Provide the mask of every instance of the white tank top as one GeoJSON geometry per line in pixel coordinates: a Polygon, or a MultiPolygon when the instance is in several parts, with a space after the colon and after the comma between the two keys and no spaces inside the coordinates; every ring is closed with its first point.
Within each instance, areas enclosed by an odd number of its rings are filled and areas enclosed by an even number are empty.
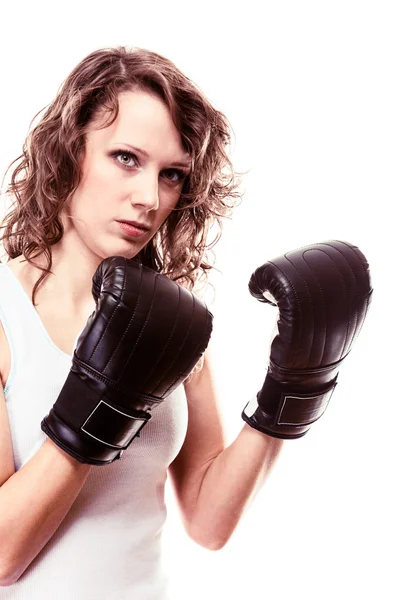
{"type": "MultiPolygon", "coordinates": [[[[179,452],[186,434],[188,417],[186,396],[182,384],[155,410],[151,419],[120,459],[106,466],[94,466],[74,503],[54,535],[14,585],[0,588],[0,600],[55,600],[168,600],[167,581],[161,554],[161,535],[166,516],[164,492],[168,466],[179,452]]],[[[47,438],[40,428],[41,420],[51,409],[68,374],[71,364],[71,356],[60,350],[51,339],[22,285],[6,264],[0,264],[0,318],[10,347],[11,357],[11,369],[4,391],[10,424],[16,471],[38,451],[47,438]]]]}

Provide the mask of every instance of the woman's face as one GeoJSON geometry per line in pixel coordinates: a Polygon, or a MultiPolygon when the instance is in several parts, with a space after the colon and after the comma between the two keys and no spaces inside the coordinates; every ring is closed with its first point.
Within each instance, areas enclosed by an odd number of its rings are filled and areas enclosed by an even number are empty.
{"type": "Polygon", "coordinates": [[[73,243],[83,244],[87,250],[102,260],[109,256],[117,255],[132,258],[148,243],[168,216],[179,200],[183,185],[190,169],[190,157],[183,149],[179,134],[166,107],[161,100],[146,92],[138,90],[119,94],[119,115],[115,122],[106,128],[100,129],[104,121],[104,112],[90,125],[86,138],[85,154],[82,163],[82,180],[67,204],[63,220],[65,227],[64,237],[73,243]],[[138,229],[121,222],[132,221],[143,225],[144,229],[138,229]]]}

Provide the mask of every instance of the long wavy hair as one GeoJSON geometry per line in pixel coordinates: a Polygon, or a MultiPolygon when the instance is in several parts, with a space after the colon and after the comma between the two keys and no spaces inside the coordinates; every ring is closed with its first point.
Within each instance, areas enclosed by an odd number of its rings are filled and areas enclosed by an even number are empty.
{"type": "Polygon", "coordinates": [[[51,271],[52,259],[50,247],[61,239],[64,231],[60,216],[65,203],[76,190],[82,178],[81,164],[85,149],[85,136],[89,125],[102,108],[109,114],[108,126],[118,117],[118,98],[120,93],[137,89],[156,94],[165,104],[181,137],[182,146],[191,158],[191,172],[186,180],[178,203],[156,234],[134,259],[165,275],[191,290],[208,281],[208,272],[213,266],[215,257],[212,249],[222,234],[222,218],[230,216],[233,209],[240,200],[240,175],[234,170],[228,155],[231,143],[232,130],[226,117],[209,102],[201,91],[168,59],[152,51],[121,46],[94,51],[82,60],[73,70],[60,87],[54,100],[33,118],[21,155],[9,165],[3,179],[14,165],[5,195],[13,200],[0,228],[4,230],[0,238],[10,259],[23,255],[26,260],[43,270],[32,291],[33,305],[37,288],[51,271]],[[46,257],[47,267],[35,263],[33,259],[42,254],[46,257]],[[33,127],[34,120],[43,112],[40,121],[33,127]],[[209,235],[211,228],[216,233],[210,242],[209,235]]]}

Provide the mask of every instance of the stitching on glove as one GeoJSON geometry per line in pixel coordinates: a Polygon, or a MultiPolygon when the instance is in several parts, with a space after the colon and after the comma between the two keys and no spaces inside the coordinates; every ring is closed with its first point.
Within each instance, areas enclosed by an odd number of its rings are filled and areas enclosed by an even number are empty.
{"type": "MultiPolygon", "coordinates": [[[[120,304],[116,304],[113,311],[111,316],[103,332],[103,333],[97,342],[88,360],[90,361],[93,357],[96,351],[98,346],[103,339],[105,335],[107,330],[111,323],[119,305],[120,304]]],[[[124,272],[125,279],[124,277],[124,283],[123,288],[120,295],[120,297],[124,288],[125,290],[126,274],[126,269],[124,272]]],[[[110,361],[108,361],[104,369],[108,366],[109,362],[110,361]]],[[[125,262],[126,264],[126,260],[125,258],[125,262]]]]}
{"type": "MultiPolygon", "coordinates": [[[[297,293],[293,285],[291,280],[289,278],[276,263],[270,261],[270,264],[274,265],[274,266],[284,277],[289,283],[296,298],[299,308],[301,308],[301,304],[297,293]]],[[[300,311],[300,316],[299,335],[300,343],[297,347],[295,356],[294,361],[295,362],[297,361],[298,355],[300,348],[302,336],[303,323],[302,318],[302,314],[300,311]]],[[[286,253],[284,256],[287,261],[290,262],[287,258],[286,253]]],[[[279,304],[278,302],[278,309],[281,310],[279,304]]],[[[279,321],[278,323],[278,331],[279,329],[279,321]]]]}
{"type": "MultiPolygon", "coordinates": [[[[189,364],[192,361],[195,354],[199,355],[199,350],[203,348],[202,353],[204,352],[205,341],[208,336],[207,320],[207,316],[209,312],[206,306],[203,305],[205,312],[205,317],[202,331],[200,334],[198,343],[194,352],[190,355],[185,368],[182,369],[180,373],[171,384],[164,394],[168,394],[170,389],[175,387],[177,382],[185,375],[187,374],[189,364]]],[[[192,293],[193,309],[195,306],[195,299],[192,293]]],[[[192,320],[191,327],[194,320],[193,318],[192,320]]],[[[194,313],[194,309],[192,315],[192,317],[194,313]]]]}
{"type": "MultiPolygon", "coordinates": [[[[135,351],[142,336],[146,326],[149,320],[150,316],[154,303],[156,292],[156,287],[158,278],[158,274],[154,281],[154,285],[152,297],[150,306],[147,313],[146,318],[138,335],[130,353],[129,354],[123,367],[120,372],[120,379],[123,375],[125,370],[129,363],[131,358],[135,351]]],[[[137,309],[137,303],[133,312],[130,320],[121,339],[116,348],[112,356],[106,365],[108,365],[112,358],[119,348],[136,315],[137,309]]],[[[140,283],[141,287],[144,277],[143,271],[141,268],[141,279],[140,283]]],[[[140,288],[137,297],[139,301],[141,289],[140,288]]]]}
{"type": "MultiPolygon", "coordinates": [[[[185,345],[194,322],[195,300],[193,294],[191,294],[192,304],[192,311],[190,325],[187,329],[185,337],[182,342],[178,350],[175,354],[173,362],[165,374],[160,378],[155,387],[155,389],[162,379],[166,379],[168,375],[172,368],[175,368],[175,364],[177,361],[185,345]]],[[[181,376],[185,373],[185,369],[182,369],[164,393],[164,396],[168,395],[169,390],[175,386],[177,381],[183,377],[181,376]]],[[[183,289],[179,288],[179,297],[180,297],[183,289]]],[[[190,356],[189,361],[192,360],[192,356],[190,356]]]]}
{"type": "MultiPolygon", "coordinates": [[[[177,311],[175,317],[175,319],[172,330],[170,333],[169,337],[160,353],[158,358],[153,365],[153,368],[148,375],[147,379],[143,383],[143,388],[152,375],[157,366],[164,355],[166,350],[169,345],[177,326],[180,308],[181,300],[181,291],[178,286],[178,302],[177,311]]],[[[166,376],[162,375],[153,387],[151,394],[154,394],[154,390],[156,390],[158,386],[160,381],[166,376]]]]}
{"type": "MultiPolygon", "coordinates": [[[[321,250],[329,259],[333,264],[340,275],[342,279],[347,296],[348,300],[347,305],[348,309],[350,308],[350,304],[351,298],[350,291],[346,283],[345,277],[342,271],[339,266],[329,254],[325,251],[321,249],[321,250]]],[[[325,244],[330,247],[335,249],[343,258],[349,267],[354,279],[354,283],[356,283],[356,278],[355,273],[350,264],[346,256],[341,252],[339,248],[325,244]]],[[[349,335],[349,319],[347,319],[346,334],[343,344],[343,347],[339,358],[343,358],[344,353],[349,335]]],[[[357,309],[356,312],[356,325],[358,321],[357,309]]]]}
{"type": "MultiPolygon", "coordinates": [[[[335,268],[338,273],[339,273],[343,283],[348,300],[347,307],[349,308],[350,304],[350,300],[351,296],[350,295],[348,286],[347,286],[345,278],[342,271],[332,257],[328,253],[327,251],[322,248],[318,248],[318,251],[322,252],[331,262],[335,268]]],[[[347,317],[346,333],[341,353],[339,354],[342,359],[349,333],[349,320],[347,317]]],[[[337,251],[345,258],[338,248],[332,247],[337,251]]],[[[325,352],[325,348],[323,354],[321,362],[323,362],[325,352]]],[[[349,262],[346,260],[347,264],[349,262]]],[[[354,271],[353,274],[354,277],[354,271]]]]}
{"type": "MultiPolygon", "coordinates": [[[[292,261],[285,255],[286,260],[291,264],[298,274],[302,280],[306,288],[309,298],[310,303],[312,310],[313,316],[315,313],[315,306],[313,302],[310,290],[307,281],[303,275],[292,261]]],[[[307,265],[314,277],[320,290],[322,298],[322,302],[325,304],[323,295],[322,290],[316,277],[311,268],[308,264],[304,257],[305,252],[303,252],[302,255],[303,262],[307,265]]],[[[309,353],[307,359],[307,363],[309,362],[310,358],[311,351],[314,344],[315,334],[315,329],[314,318],[312,322],[313,331],[312,336],[312,340],[311,344],[309,348],[309,353]]],[[[325,349],[327,333],[326,326],[324,329],[324,340],[322,356],[324,355],[325,349]]],[[[298,354],[300,350],[301,342],[300,340],[300,344],[297,348],[295,361],[297,361],[298,354]]],[[[322,360],[321,358],[320,363],[321,365],[322,360]]]]}
{"type": "MultiPolygon", "coordinates": [[[[348,353],[349,352],[355,340],[358,336],[364,323],[370,302],[372,294],[371,288],[369,292],[365,298],[365,302],[363,304],[363,316],[358,319],[358,309],[356,316],[356,323],[352,339],[349,345],[348,353]]],[[[368,285],[370,280],[368,270],[364,264],[363,259],[360,255],[356,250],[360,250],[350,245],[345,242],[339,242],[345,246],[352,251],[355,256],[358,260],[362,268],[368,285]]],[[[350,268],[353,272],[355,281],[357,281],[356,275],[351,265],[349,264],[350,268]]],[[[359,297],[358,293],[355,298],[359,297]]],[[[347,263],[349,261],[346,259],[347,263]]]]}

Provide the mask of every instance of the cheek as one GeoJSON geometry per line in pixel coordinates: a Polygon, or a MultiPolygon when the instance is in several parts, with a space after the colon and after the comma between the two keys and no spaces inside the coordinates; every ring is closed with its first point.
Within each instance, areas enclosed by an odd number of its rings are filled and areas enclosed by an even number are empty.
{"type": "Polygon", "coordinates": [[[99,161],[94,165],[92,165],[90,169],[87,170],[85,177],[82,182],[84,190],[89,193],[92,191],[98,193],[104,192],[114,186],[115,188],[115,173],[113,166],[104,161],[99,161]]]}
{"type": "Polygon", "coordinates": [[[159,212],[162,212],[165,218],[175,209],[179,202],[181,196],[181,192],[176,190],[163,190],[160,187],[159,194],[160,205],[159,208],[159,212]]]}
{"type": "Polygon", "coordinates": [[[173,204],[170,200],[170,202],[163,205],[160,201],[160,206],[157,212],[157,229],[165,222],[173,211],[174,205],[175,207],[177,203],[173,204]]]}
{"type": "Polygon", "coordinates": [[[118,185],[115,179],[115,175],[106,163],[104,163],[86,170],[72,201],[71,206],[72,210],[83,217],[89,213],[92,219],[107,211],[107,207],[110,207],[110,201],[115,197],[118,190],[118,185]]]}

